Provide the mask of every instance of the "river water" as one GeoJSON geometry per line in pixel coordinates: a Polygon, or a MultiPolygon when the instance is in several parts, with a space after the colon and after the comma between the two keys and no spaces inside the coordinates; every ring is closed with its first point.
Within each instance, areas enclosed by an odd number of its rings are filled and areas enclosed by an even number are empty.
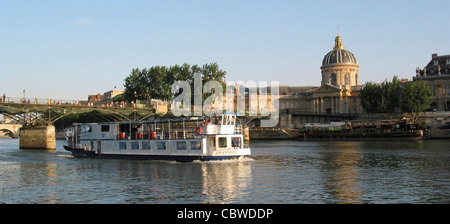
{"type": "Polygon", "coordinates": [[[0,203],[289,203],[311,203],[315,204],[346,203],[450,203],[450,140],[402,141],[251,141],[252,157],[239,160],[183,163],[160,161],[114,160],[104,160],[75,158],[63,148],[64,141],[57,141],[57,149],[52,151],[38,150],[20,150],[18,139],[0,138],[0,203]]]}

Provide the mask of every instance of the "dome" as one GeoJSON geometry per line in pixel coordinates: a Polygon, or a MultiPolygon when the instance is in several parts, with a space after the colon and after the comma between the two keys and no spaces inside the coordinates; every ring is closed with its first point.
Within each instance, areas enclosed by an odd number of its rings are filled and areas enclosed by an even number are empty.
{"type": "Polygon", "coordinates": [[[357,64],[357,61],[355,57],[350,51],[346,50],[345,49],[342,43],[342,38],[338,35],[335,39],[335,44],[334,49],[326,54],[322,62],[322,67],[323,65],[340,64],[357,64]]]}
{"type": "Polygon", "coordinates": [[[350,51],[346,50],[344,46],[341,38],[338,33],[337,37],[335,39],[335,45],[333,49],[325,55],[323,59],[321,68],[322,80],[321,85],[331,85],[342,88],[338,86],[358,86],[358,78],[359,66],[355,57],[350,51]]]}

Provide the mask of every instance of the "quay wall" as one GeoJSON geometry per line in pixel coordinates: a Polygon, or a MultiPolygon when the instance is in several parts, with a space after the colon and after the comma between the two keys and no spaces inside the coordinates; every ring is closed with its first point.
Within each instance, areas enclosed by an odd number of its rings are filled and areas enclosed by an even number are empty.
{"type": "Polygon", "coordinates": [[[250,140],[276,140],[293,139],[297,139],[299,130],[288,129],[280,128],[254,128],[250,129],[249,134],[250,140]]]}
{"type": "Polygon", "coordinates": [[[438,129],[432,129],[430,130],[429,131],[429,136],[428,134],[427,138],[432,139],[450,139],[450,129],[446,129],[442,130],[438,129]]]}
{"type": "MultiPolygon", "coordinates": [[[[329,123],[332,121],[346,121],[366,123],[376,122],[382,120],[399,120],[405,117],[407,117],[406,114],[393,114],[393,115],[382,113],[377,114],[359,114],[353,117],[348,117],[341,115],[337,114],[333,115],[322,114],[314,115],[310,114],[306,115],[300,115],[282,114],[280,117],[279,128],[295,129],[301,129],[305,127],[305,123],[329,123]]],[[[450,111],[440,111],[438,112],[426,112],[422,113],[418,120],[418,123],[427,125],[432,129],[437,129],[445,123],[450,121],[450,111]]]]}
{"type": "MultiPolygon", "coordinates": [[[[250,133],[249,135],[251,140],[260,139],[296,139],[301,138],[302,134],[300,131],[305,127],[305,123],[329,123],[336,120],[345,121],[349,121],[355,124],[361,123],[362,124],[373,124],[382,120],[388,120],[397,121],[405,117],[405,114],[359,114],[353,117],[349,117],[337,115],[325,115],[321,114],[315,115],[310,114],[306,115],[300,115],[282,114],[280,117],[280,121],[278,127],[267,128],[255,127],[250,129],[250,133]]],[[[427,126],[431,129],[426,134],[428,139],[441,138],[450,138],[450,130],[441,130],[438,128],[445,123],[450,121],[450,111],[441,111],[439,112],[426,112],[422,113],[418,121],[419,125],[424,125],[423,128],[427,126]]],[[[351,134],[340,134],[346,138],[352,137],[351,134]]]]}

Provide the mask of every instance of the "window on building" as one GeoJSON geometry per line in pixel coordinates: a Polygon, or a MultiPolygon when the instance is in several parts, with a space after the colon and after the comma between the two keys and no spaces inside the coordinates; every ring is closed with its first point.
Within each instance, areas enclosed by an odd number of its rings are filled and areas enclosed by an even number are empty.
{"type": "Polygon", "coordinates": [[[330,80],[331,78],[330,82],[331,80],[331,85],[337,85],[337,75],[334,73],[332,73],[331,76],[330,80]]]}
{"type": "Polygon", "coordinates": [[[433,85],[431,87],[433,93],[433,97],[434,96],[438,95],[436,94],[437,92],[437,86],[433,85]]]}
{"type": "Polygon", "coordinates": [[[445,93],[448,95],[450,95],[450,84],[446,84],[448,85],[445,85],[445,93]]]}
{"type": "Polygon", "coordinates": [[[299,102],[299,108],[304,108],[304,101],[302,100],[300,101],[299,102]]]}
{"type": "Polygon", "coordinates": [[[345,85],[351,85],[350,80],[350,74],[346,73],[348,74],[345,74],[345,85]]]}

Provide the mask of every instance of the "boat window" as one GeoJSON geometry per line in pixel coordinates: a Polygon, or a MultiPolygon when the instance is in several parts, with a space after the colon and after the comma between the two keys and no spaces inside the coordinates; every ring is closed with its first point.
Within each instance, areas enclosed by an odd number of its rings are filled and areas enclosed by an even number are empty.
{"type": "Polygon", "coordinates": [[[186,142],[177,142],[177,150],[186,150],[186,142]]]}
{"type": "Polygon", "coordinates": [[[110,126],[108,125],[101,125],[101,132],[109,132],[110,128],[110,126]]]}
{"type": "Polygon", "coordinates": [[[92,132],[92,127],[90,126],[82,126],[82,132],[92,132]]]}
{"type": "Polygon", "coordinates": [[[166,148],[166,142],[160,141],[158,141],[157,144],[157,150],[165,150],[166,148]]]}
{"type": "Polygon", "coordinates": [[[193,150],[201,150],[201,142],[199,141],[190,141],[190,149],[193,150]]]}
{"type": "Polygon", "coordinates": [[[219,148],[227,148],[227,138],[225,137],[219,137],[219,141],[218,139],[219,144],[219,148]]]}
{"type": "Polygon", "coordinates": [[[131,142],[131,149],[139,149],[139,142],[131,142]]]}
{"type": "Polygon", "coordinates": [[[119,132],[124,132],[128,133],[130,130],[130,125],[128,124],[120,124],[119,127],[119,132]]]}
{"type": "Polygon", "coordinates": [[[241,147],[241,137],[232,137],[232,147],[241,147]]]}
{"type": "Polygon", "coordinates": [[[119,142],[119,149],[127,149],[127,143],[125,142],[119,142]]]}
{"type": "Polygon", "coordinates": [[[143,150],[147,150],[150,149],[150,142],[142,142],[142,148],[143,150]]]}
{"type": "Polygon", "coordinates": [[[215,147],[215,137],[210,137],[210,147],[215,147]]]}

